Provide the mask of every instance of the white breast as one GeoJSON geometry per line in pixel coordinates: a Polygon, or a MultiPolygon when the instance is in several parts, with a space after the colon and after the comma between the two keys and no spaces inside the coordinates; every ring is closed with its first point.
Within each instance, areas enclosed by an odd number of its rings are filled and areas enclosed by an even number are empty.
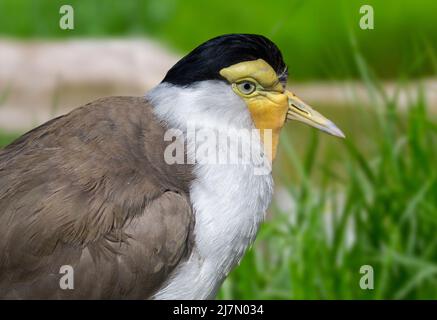
{"type": "MultiPolygon", "coordinates": [[[[197,154],[196,160],[201,161],[194,166],[195,178],[191,185],[190,196],[195,213],[194,248],[188,260],[178,266],[164,287],[157,292],[154,298],[159,299],[206,299],[214,297],[217,290],[227,275],[240,260],[248,247],[252,244],[271,199],[273,184],[271,174],[259,174],[253,163],[212,164],[202,161],[202,155],[197,154]]],[[[251,129],[253,125],[245,103],[224,83],[217,81],[205,81],[192,88],[181,88],[165,84],[161,84],[150,92],[147,97],[155,108],[155,114],[171,127],[185,131],[188,123],[195,123],[197,128],[212,128],[217,132],[237,130],[242,128],[251,129]]],[[[252,154],[263,156],[261,143],[257,140],[254,144],[253,137],[245,137],[237,143],[245,144],[252,143],[252,154]]],[[[188,153],[191,160],[199,143],[187,134],[189,148],[188,153]]],[[[254,163],[261,163],[258,158],[254,163]]]]}

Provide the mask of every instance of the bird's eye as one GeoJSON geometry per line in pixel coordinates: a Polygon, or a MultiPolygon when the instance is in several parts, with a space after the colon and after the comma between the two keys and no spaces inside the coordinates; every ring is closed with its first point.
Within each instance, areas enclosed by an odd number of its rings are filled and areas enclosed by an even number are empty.
{"type": "Polygon", "coordinates": [[[254,92],[256,88],[256,85],[253,83],[249,81],[243,81],[237,84],[238,89],[242,94],[247,95],[248,95],[254,92]]]}

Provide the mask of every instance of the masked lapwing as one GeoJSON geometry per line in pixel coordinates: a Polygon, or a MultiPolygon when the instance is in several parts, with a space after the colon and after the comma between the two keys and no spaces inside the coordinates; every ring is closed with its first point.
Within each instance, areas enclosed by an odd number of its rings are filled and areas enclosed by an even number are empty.
{"type": "Polygon", "coordinates": [[[238,263],[254,240],[272,197],[273,183],[269,167],[275,158],[280,132],[287,119],[298,120],[334,135],[343,137],[342,133],[333,123],[311,108],[286,89],[287,67],[277,46],[264,36],[247,34],[231,34],[217,37],[200,45],[174,65],[159,84],[142,97],[112,97],[96,100],[31,130],[0,151],[0,298],[78,299],[212,299],[227,275],[238,263]],[[219,156],[234,144],[236,157],[223,157],[225,161],[214,162],[204,150],[206,138],[211,132],[219,135],[238,136],[236,144],[229,140],[211,139],[219,156]],[[256,154],[257,163],[241,160],[244,149],[256,154]],[[201,129],[209,132],[198,139],[201,129]],[[245,130],[255,134],[239,134],[245,130]]]}

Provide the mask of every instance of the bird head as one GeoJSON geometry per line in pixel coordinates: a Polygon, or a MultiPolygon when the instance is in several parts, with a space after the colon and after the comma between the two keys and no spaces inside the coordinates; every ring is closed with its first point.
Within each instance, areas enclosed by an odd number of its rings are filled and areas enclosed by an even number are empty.
{"type": "Polygon", "coordinates": [[[286,87],[288,74],[288,69],[278,48],[275,44],[264,36],[251,34],[229,34],[214,38],[200,45],[174,65],[168,72],[163,81],[174,85],[188,87],[200,81],[211,80],[217,80],[222,81],[228,85],[236,95],[244,101],[250,114],[255,128],[259,129],[261,133],[268,128],[272,133],[272,143],[270,155],[272,161],[275,156],[280,132],[287,120],[296,120],[338,137],[344,137],[342,131],[331,121],[305,103],[286,87]]]}

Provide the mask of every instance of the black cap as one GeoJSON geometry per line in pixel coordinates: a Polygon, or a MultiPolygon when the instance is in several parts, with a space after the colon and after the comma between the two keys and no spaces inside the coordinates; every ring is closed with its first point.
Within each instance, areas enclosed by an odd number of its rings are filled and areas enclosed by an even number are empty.
{"type": "Polygon", "coordinates": [[[226,80],[218,73],[222,69],[241,62],[262,59],[266,61],[276,72],[282,81],[286,81],[287,73],[287,68],[283,60],[282,54],[276,45],[264,36],[251,34],[227,34],[212,39],[200,45],[179,61],[168,71],[162,82],[165,82],[181,86],[188,86],[198,81],[211,80],[226,80]]]}

